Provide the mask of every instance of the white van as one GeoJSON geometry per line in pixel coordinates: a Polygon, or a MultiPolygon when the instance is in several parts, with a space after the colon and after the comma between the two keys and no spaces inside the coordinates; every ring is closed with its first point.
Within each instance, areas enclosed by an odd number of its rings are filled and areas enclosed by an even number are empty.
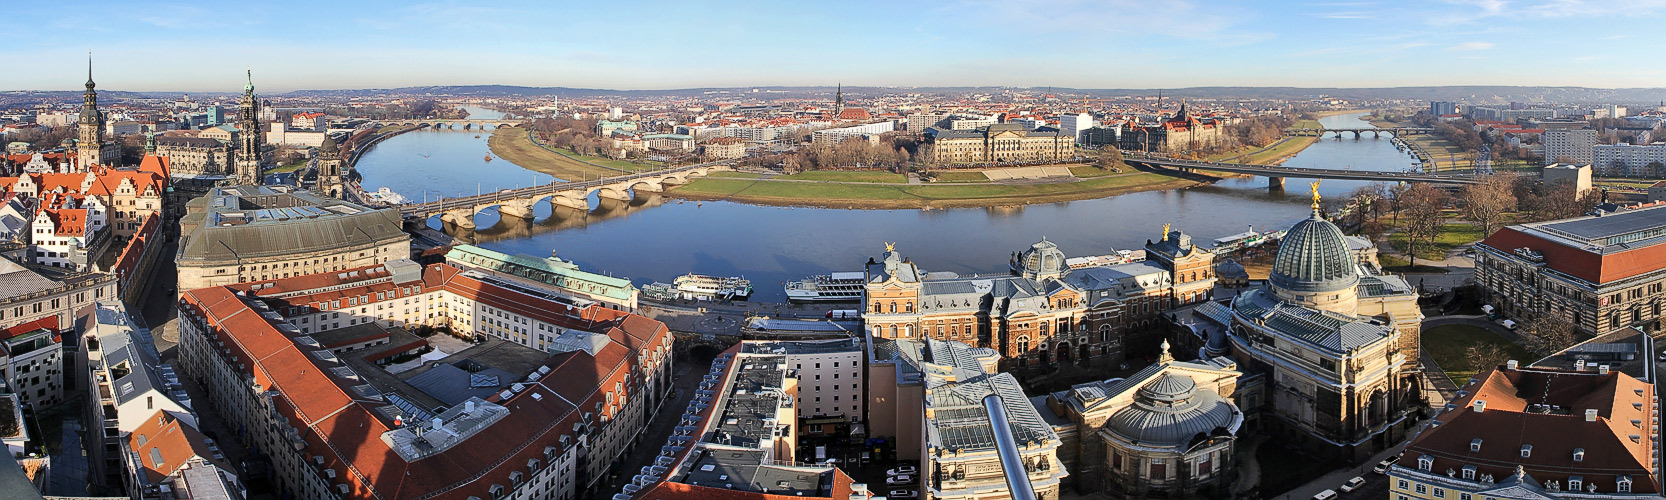
{"type": "Polygon", "coordinates": [[[1313,496],[1313,500],[1331,500],[1335,499],[1339,495],[1333,490],[1327,489],[1313,496]]]}
{"type": "Polygon", "coordinates": [[[1501,325],[1510,330],[1515,330],[1518,326],[1516,322],[1513,320],[1506,319],[1501,322],[1501,325]]]}

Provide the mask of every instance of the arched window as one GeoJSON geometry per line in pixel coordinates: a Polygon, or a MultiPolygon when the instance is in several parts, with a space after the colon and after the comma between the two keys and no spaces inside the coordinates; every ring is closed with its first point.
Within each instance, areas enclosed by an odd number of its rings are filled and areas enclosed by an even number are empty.
{"type": "Polygon", "coordinates": [[[881,313],[882,311],[882,304],[875,302],[872,308],[874,313],[881,313]]]}
{"type": "Polygon", "coordinates": [[[1112,327],[1108,324],[1100,326],[1101,342],[1110,342],[1112,327]]]}
{"type": "Polygon", "coordinates": [[[896,313],[897,311],[897,306],[895,302],[894,301],[889,303],[889,312],[892,313],[896,313]]]}
{"type": "Polygon", "coordinates": [[[1030,340],[1028,336],[1020,336],[1017,341],[1018,350],[1020,354],[1029,351],[1029,344],[1030,340]]]}
{"type": "Polygon", "coordinates": [[[912,331],[912,325],[910,324],[908,325],[904,325],[903,329],[905,338],[913,338],[912,331]]]}
{"type": "Polygon", "coordinates": [[[904,308],[906,313],[912,313],[913,311],[913,307],[912,302],[905,302],[904,304],[904,308]]]}
{"type": "Polygon", "coordinates": [[[890,325],[890,337],[894,338],[898,337],[898,327],[895,325],[890,325]]]}
{"type": "Polygon", "coordinates": [[[883,327],[875,325],[873,329],[873,336],[877,338],[883,337],[883,327]]]}
{"type": "Polygon", "coordinates": [[[1050,328],[1049,324],[1046,321],[1042,321],[1039,326],[1039,332],[1041,337],[1045,338],[1049,336],[1050,328]]]}

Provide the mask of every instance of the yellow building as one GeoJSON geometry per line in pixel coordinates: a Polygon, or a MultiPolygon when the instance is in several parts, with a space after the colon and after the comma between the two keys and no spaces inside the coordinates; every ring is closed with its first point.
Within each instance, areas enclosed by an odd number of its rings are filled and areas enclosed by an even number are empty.
{"type": "Polygon", "coordinates": [[[972,130],[948,130],[936,128],[929,129],[925,135],[935,161],[942,163],[996,163],[1058,161],[1075,156],[1075,141],[1073,136],[1056,131],[1031,131],[1016,123],[990,125],[972,130]]]}

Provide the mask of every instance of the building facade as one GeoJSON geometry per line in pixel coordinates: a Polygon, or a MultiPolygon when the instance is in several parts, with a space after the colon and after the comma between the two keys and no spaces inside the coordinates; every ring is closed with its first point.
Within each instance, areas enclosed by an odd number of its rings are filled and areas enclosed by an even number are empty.
{"type": "Polygon", "coordinates": [[[627,311],[637,311],[640,292],[629,279],[582,271],[576,264],[553,256],[541,259],[524,255],[511,255],[470,245],[456,245],[446,253],[446,262],[459,267],[479,270],[512,280],[527,281],[541,288],[552,288],[575,300],[599,303],[608,308],[627,311]]]}
{"type": "Polygon", "coordinates": [[[410,242],[396,209],[374,209],[305,192],[251,186],[212,188],[207,195],[191,201],[181,222],[181,239],[175,259],[180,290],[311,274],[365,266],[410,257],[410,242]]]}
{"type": "Polygon", "coordinates": [[[1594,159],[1594,148],[1596,144],[1597,131],[1587,128],[1576,129],[1554,128],[1546,128],[1542,138],[1544,149],[1544,160],[1547,165],[1554,163],[1567,163],[1583,165],[1592,164],[1594,159]]]}
{"type": "Polygon", "coordinates": [[[1475,282],[1485,291],[1488,301],[1507,316],[1520,319],[1545,314],[1558,316],[1589,336],[1601,335],[1634,326],[1653,332],[1661,332],[1661,307],[1666,298],[1666,253],[1666,206],[1626,210],[1601,217],[1584,217],[1504,227],[1477,244],[1475,282]]]}
{"type": "Polygon", "coordinates": [[[1648,177],[1657,177],[1666,176],[1666,143],[1656,143],[1645,145],[1617,144],[1593,145],[1592,166],[1605,176],[1648,177]]]}
{"type": "Polygon", "coordinates": [[[210,138],[175,135],[164,135],[156,139],[157,147],[155,155],[168,158],[174,175],[185,177],[215,177],[228,175],[231,171],[231,165],[235,150],[229,143],[210,138]]]}
{"type": "Polygon", "coordinates": [[[950,273],[928,273],[890,248],[881,261],[869,261],[863,300],[863,322],[869,334],[876,338],[927,338],[958,342],[998,350],[1009,367],[1099,359],[1118,364],[1133,352],[1153,352],[1161,339],[1160,314],[1169,308],[1206,300],[1215,280],[1212,252],[1193,244],[1189,235],[1173,230],[1161,240],[1147,243],[1148,260],[1111,266],[1068,269],[1064,254],[1052,243],[1044,240],[1012,258],[1012,274],[961,276],[950,273]]]}
{"type": "MultiPolygon", "coordinates": [[[[243,439],[270,461],[275,494],[304,499],[371,497],[395,499],[441,498],[570,499],[591,497],[616,458],[633,445],[670,388],[672,337],[663,323],[597,306],[578,308],[522,286],[476,277],[443,263],[426,268],[402,261],[372,267],[189,291],[180,299],[181,365],[187,374],[204,382],[209,403],[229,425],[249,430],[243,439]],[[443,327],[458,336],[494,338],[478,350],[460,352],[409,380],[372,372],[379,349],[338,352],[325,349],[322,341],[336,332],[364,325],[380,327],[443,327]],[[510,324],[518,331],[542,330],[554,337],[542,350],[531,348],[531,336],[512,336],[510,324]],[[479,379],[457,365],[481,368],[479,379]]],[[[382,349],[404,350],[396,343],[382,349]]]]}
{"type": "Polygon", "coordinates": [[[793,341],[743,341],[743,353],[785,356],[785,363],[797,378],[798,400],[795,411],[798,437],[828,437],[827,444],[841,444],[847,442],[852,430],[860,430],[866,411],[865,349],[861,341],[856,339],[793,341]]]}
{"type": "Polygon", "coordinates": [[[260,103],[253,92],[252,73],[245,87],[245,93],[240,101],[237,122],[238,135],[235,139],[238,145],[235,154],[233,184],[243,186],[259,186],[263,170],[264,160],[263,147],[265,143],[260,124],[260,103]]]}
{"type": "Polygon", "coordinates": [[[941,163],[991,163],[1059,161],[1075,157],[1075,137],[1060,131],[1025,130],[1021,124],[993,124],[974,129],[931,129],[925,133],[934,160],[941,163]]]}
{"type": "Polygon", "coordinates": [[[1213,119],[1200,119],[1189,114],[1187,106],[1183,103],[1175,116],[1154,125],[1132,127],[1121,132],[1121,149],[1155,152],[1175,152],[1203,148],[1214,144],[1223,139],[1224,125],[1213,119]]]}
{"type": "Polygon", "coordinates": [[[1516,360],[1479,375],[1459,390],[1459,396],[1436,418],[1442,425],[1428,428],[1408,445],[1401,460],[1389,469],[1390,494],[1398,498],[1426,500],[1482,500],[1658,498],[1661,492],[1657,470],[1658,423],[1653,384],[1601,365],[1577,370],[1516,366],[1516,360]]]}
{"type": "Polygon", "coordinates": [[[1223,357],[1193,362],[1175,361],[1165,348],[1156,363],[1127,378],[1085,383],[1046,396],[1046,411],[1064,424],[1054,427],[1063,440],[1060,457],[1071,474],[1070,480],[1079,492],[1105,492],[1116,498],[1178,497],[1191,498],[1229,493],[1233,478],[1235,441],[1245,417],[1234,401],[1240,375],[1233,360],[1223,357]]]}

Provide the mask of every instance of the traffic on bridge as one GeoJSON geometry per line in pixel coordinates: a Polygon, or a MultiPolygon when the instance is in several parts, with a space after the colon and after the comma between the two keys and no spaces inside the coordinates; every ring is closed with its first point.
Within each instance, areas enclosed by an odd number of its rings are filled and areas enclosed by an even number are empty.
{"type": "Polygon", "coordinates": [[[504,189],[493,192],[420,203],[408,203],[399,205],[401,216],[407,219],[425,218],[438,214],[463,211],[474,212],[491,206],[526,205],[545,199],[566,200],[575,196],[581,199],[596,190],[623,190],[638,185],[657,190],[665,183],[685,181],[688,175],[703,175],[713,168],[725,168],[735,160],[722,160],[672,168],[651,170],[624,175],[579,181],[563,181],[516,189],[504,189]]]}
{"type": "Polygon", "coordinates": [[[1257,165],[1186,160],[1143,155],[1139,153],[1125,152],[1127,162],[1172,168],[1184,171],[1201,170],[1250,174],[1268,177],[1272,188],[1280,188],[1284,177],[1378,181],[1423,182],[1450,184],[1477,184],[1481,179],[1469,173],[1434,174],[1415,172],[1401,172],[1288,167],[1273,165],[1257,165]]]}

